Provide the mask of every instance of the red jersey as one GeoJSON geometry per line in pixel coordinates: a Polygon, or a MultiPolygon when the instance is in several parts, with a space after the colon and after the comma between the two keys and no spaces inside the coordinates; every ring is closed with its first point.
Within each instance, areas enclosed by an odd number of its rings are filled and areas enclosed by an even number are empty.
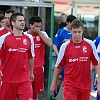
{"type": "MultiPolygon", "coordinates": [[[[38,33],[37,34],[33,34],[34,44],[34,50],[35,54],[34,61],[34,69],[39,67],[43,66],[45,62],[44,59],[45,51],[44,46],[44,42],[41,37],[40,37],[38,33]]],[[[46,32],[42,31],[41,31],[44,35],[45,37],[49,38],[46,32]]]]}
{"type": "Polygon", "coordinates": [[[14,36],[14,34],[9,32],[6,34],[1,36],[0,39],[0,43],[1,55],[2,59],[1,57],[2,62],[1,67],[2,65],[2,70],[3,74],[2,79],[3,82],[12,83],[18,83],[28,81],[30,81],[29,68],[28,62],[28,58],[29,54],[33,55],[31,56],[34,57],[34,46],[33,37],[31,35],[27,34],[24,33],[22,36],[14,36]]]}
{"type": "MultiPolygon", "coordinates": [[[[1,36],[7,33],[13,31],[11,30],[7,30],[6,27],[2,27],[1,29],[0,27],[0,36],[1,36]]],[[[1,63],[0,65],[0,70],[1,68],[1,63]]],[[[0,50],[0,52],[1,52],[1,51],[0,50]]]]}
{"type": "Polygon", "coordinates": [[[96,66],[98,65],[98,60],[99,60],[98,56],[96,52],[96,48],[93,42],[90,40],[83,38],[82,42],[77,44],[73,43],[71,39],[63,44],[60,49],[60,50],[57,61],[55,67],[61,68],[65,63],[66,65],[66,66],[64,70],[64,84],[65,86],[68,85],[78,88],[88,90],[92,89],[91,88],[91,72],[90,68],[91,62],[92,60],[93,65],[96,66]]]}
{"type": "Polygon", "coordinates": [[[0,30],[0,36],[1,36],[9,32],[12,32],[12,30],[8,30],[4,27],[3,26],[0,30]]]}
{"type": "Polygon", "coordinates": [[[34,50],[35,54],[34,61],[34,68],[37,68],[43,66],[45,62],[44,61],[45,50],[44,49],[44,43],[40,36],[38,35],[40,34],[33,34],[34,44],[34,50]]]}

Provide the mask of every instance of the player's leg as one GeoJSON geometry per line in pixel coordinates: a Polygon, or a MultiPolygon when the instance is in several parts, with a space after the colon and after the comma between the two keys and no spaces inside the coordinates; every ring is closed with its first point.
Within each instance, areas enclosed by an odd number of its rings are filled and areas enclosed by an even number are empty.
{"type": "Polygon", "coordinates": [[[35,69],[34,70],[34,81],[32,83],[33,97],[33,100],[38,100],[38,88],[37,84],[36,84],[38,79],[37,78],[37,71],[39,70],[35,69]]]}
{"type": "Polygon", "coordinates": [[[90,100],[90,90],[88,90],[78,89],[78,93],[77,100],[90,100]]]}
{"type": "Polygon", "coordinates": [[[17,91],[17,96],[18,100],[33,100],[32,93],[32,86],[31,82],[27,81],[28,82],[23,82],[18,84],[17,91]]]}
{"type": "MultiPolygon", "coordinates": [[[[78,91],[77,93],[77,88],[70,86],[64,86],[63,88],[64,100],[78,100],[77,97],[78,91]]],[[[80,98],[80,100],[81,100],[81,99],[80,98]]]]}
{"type": "Polygon", "coordinates": [[[33,100],[38,100],[38,94],[42,92],[44,92],[44,71],[43,67],[40,67],[34,70],[34,76],[35,78],[33,82],[32,81],[33,94],[33,100]]]}
{"type": "Polygon", "coordinates": [[[44,91],[44,67],[43,66],[38,70],[40,70],[39,73],[40,73],[40,77],[38,77],[39,79],[39,83],[38,81],[39,85],[39,93],[43,93],[44,91]]]}
{"type": "Polygon", "coordinates": [[[0,100],[16,100],[16,84],[6,83],[3,82],[0,90],[0,100]]]}
{"type": "Polygon", "coordinates": [[[60,88],[61,85],[63,80],[64,80],[64,69],[65,65],[61,70],[57,80],[57,94],[55,91],[53,96],[52,94],[51,96],[51,100],[56,100],[56,98],[59,92],[60,88]]]}

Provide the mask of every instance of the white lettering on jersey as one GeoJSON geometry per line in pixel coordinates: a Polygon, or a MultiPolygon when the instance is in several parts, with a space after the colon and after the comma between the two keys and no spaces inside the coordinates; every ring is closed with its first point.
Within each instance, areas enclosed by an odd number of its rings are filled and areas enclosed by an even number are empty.
{"type": "Polygon", "coordinates": [[[8,51],[11,52],[26,52],[28,50],[24,48],[16,48],[18,49],[13,48],[9,48],[8,51]]]}
{"type": "Polygon", "coordinates": [[[14,51],[18,51],[18,49],[14,49],[10,48],[7,50],[10,52],[14,51]]]}
{"type": "Polygon", "coordinates": [[[74,62],[78,61],[78,58],[73,58],[75,59],[69,59],[69,62],[74,62]]]}
{"type": "Polygon", "coordinates": [[[16,40],[21,40],[21,38],[16,38],[16,40]]]}
{"type": "Polygon", "coordinates": [[[75,48],[80,48],[80,46],[75,46],[75,48]]]}
{"type": "Polygon", "coordinates": [[[79,57],[79,60],[78,58],[70,59],[69,58],[69,62],[77,62],[78,61],[83,62],[84,60],[84,62],[88,60],[88,57],[79,57]]]}
{"type": "Polygon", "coordinates": [[[40,48],[41,44],[35,44],[35,48],[40,48]]]}
{"type": "Polygon", "coordinates": [[[83,53],[86,53],[87,51],[87,47],[85,46],[83,46],[83,53]]]}
{"type": "Polygon", "coordinates": [[[84,61],[84,62],[88,60],[88,57],[81,57],[80,56],[79,61],[84,61]]]}

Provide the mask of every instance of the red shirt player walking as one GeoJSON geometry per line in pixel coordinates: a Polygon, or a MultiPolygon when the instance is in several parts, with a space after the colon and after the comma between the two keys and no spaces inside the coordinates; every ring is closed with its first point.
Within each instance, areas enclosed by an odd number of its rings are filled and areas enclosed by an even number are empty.
{"type": "MultiPolygon", "coordinates": [[[[98,56],[96,52],[96,49],[94,44],[91,40],[83,38],[82,36],[83,32],[83,25],[79,20],[75,19],[71,24],[71,28],[72,38],[63,44],[62,45],[60,49],[55,67],[56,67],[55,69],[53,78],[50,90],[51,90],[52,95],[56,89],[57,76],[59,75],[59,72],[61,68],[65,63],[66,65],[66,66],[64,70],[64,89],[63,87],[64,100],[89,100],[91,87],[91,75],[90,77],[91,72],[90,68],[91,62],[91,60],[95,68],[95,70],[97,74],[100,74],[100,66],[98,66],[98,56]]],[[[98,87],[98,92],[100,95],[100,75],[99,75],[98,82],[99,82],[98,87]]]]}
{"type": "Polygon", "coordinates": [[[31,28],[29,32],[27,33],[29,33],[33,36],[34,42],[34,49],[35,53],[34,62],[34,78],[35,76],[33,83],[32,81],[33,91],[33,99],[36,100],[37,100],[38,96],[38,92],[39,93],[44,91],[44,74],[43,67],[45,62],[44,59],[45,52],[44,45],[46,44],[47,46],[51,46],[52,44],[52,42],[46,33],[47,32],[40,31],[41,27],[41,25],[42,21],[40,17],[36,16],[32,17],[31,17],[29,21],[30,27],[31,28]]]}
{"type": "Polygon", "coordinates": [[[4,35],[3,34],[0,38],[0,48],[1,52],[0,54],[2,63],[1,64],[0,76],[1,75],[3,74],[2,79],[2,85],[0,91],[0,100],[16,100],[16,96],[18,99],[19,100],[31,100],[32,98],[32,88],[30,80],[30,78],[32,82],[34,78],[33,73],[33,66],[34,48],[34,42],[32,36],[28,34],[25,34],[22,32],[25,26],[25,23],[23,14],[16,12],[18,13],[13,13],[10,19],[11,26],[13,30],[12,33],[9,32],[4,35]],[[29,55],[31,55],[30,57],[29,59],[29,55]],[[29,67],[30,64],[30,69],[29,67]]]}

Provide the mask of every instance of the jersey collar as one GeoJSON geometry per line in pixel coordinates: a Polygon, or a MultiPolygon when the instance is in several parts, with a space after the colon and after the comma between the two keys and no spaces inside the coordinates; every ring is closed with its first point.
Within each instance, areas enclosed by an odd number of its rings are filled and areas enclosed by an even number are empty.
{"type": "MultiPolygon", "coordinates": [[[[80,43],[76,43],[79,44],[83,43],[84,39],[84,37],[82,37],[82,41],[80,43]]],[[[75,44],[77,44],[73,42],[71,37],[70,41],[71,43],[75,44]]]]}

